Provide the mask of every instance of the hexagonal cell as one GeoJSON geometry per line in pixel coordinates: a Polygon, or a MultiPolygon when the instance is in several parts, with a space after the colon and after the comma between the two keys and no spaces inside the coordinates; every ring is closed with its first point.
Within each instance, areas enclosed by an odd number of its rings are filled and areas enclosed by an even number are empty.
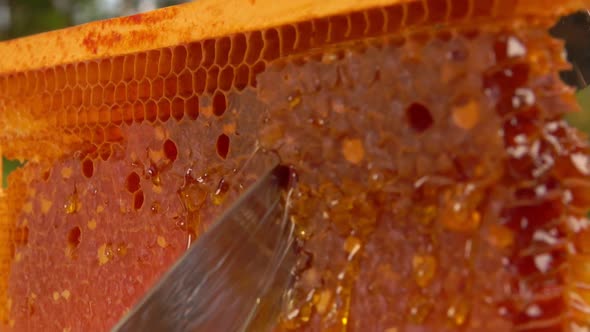
{"type": "MultiPolygon", "coordinates": [[[[66,74],[67,86],[71,87],[75,87],[77,85],[76,74],[75,66],[72,64],[67,64],[66,67],[66,74]]],[[[41,86],[39,84],[45,79],[38,78],[38,89],[41,90],[41,86]]],[[[38,75],[42,75],[42,72],[38,71],[38,75]]]]}
{"type": "Polygon", "coordinates": [[[133,109],[133,118],[134,122],[139,123],[143,122],[145,118],[145,106],[143,102],[141,101],[138,101],[134,102],[132,107],[133,109]]]}
{"type": "Polygon", "coordinates": [[[333,43],[337,42],[341,42],[345,40],[350,33],[350,23],[348,15],[337,15],[329,18],[329,30],[328,41],[333,43]]]}
{"type": "MultiPolygon", "coordinates": [[[[27,79],[26,81],[27,76],[26,76],[25,72],[21,72],[17,74],[15,85],[17,85],[21,95],[25,95],[28,84],[27,79]]],[[[51,74],[53,83],[52,83],[54,91],[55,90],[57,90],[56,83],[56,78],[55,67],[54,67],[52,68],[51,69],[51,74]]]]}
{"type": "MultiPolygon", "coordinates": [[[[387,15],[386,19],[387,25],[387,31],[392,32],[396,31],[400,29],[405,16],[404,13],[405,9],[404,6],[386,6],[385,9],[387,15]]],[[[453,5],[453,9],[458,6],[453,5]]],[[[454,1],[457,2],[459,1],[454,1]]]]}
{"type": "Polygon", "coordinates": [[[78,109],[75,111],[78,116],[77,123],[77,125],[80,127],[85,126],[88,122],[88,120],[86,112],[80,111],[80,109],[78,109]]]}
{"type": "MultiPolygon", "coordinates": [[[[14,83],[15,75],[13,74],[9,74],[8,77],[9,82],[10,80],[10,84],[7,84],[7,90],[6,88],[7,95],[12,95],[10,96],[16,95],[17,91],[17,87],[14,83]]],[[[40,92],[45,90],[45,79],[43,74],[39,72],[38,77],[38,82],[40,92]]]]}
{"type": "Polygon", "coordinates": [[[111,119],[110,115],[110,111],[106,105],[101,105],[103,106],[98,107],[98,109],[92,111],[96,114],[96,124],[104,128],[105,127],[109,124],[111,119]]]}
{"type": "Polygon", "coordinates": [[[206,91],[210,93],[213,93],[218,87],[218,78],[220,70],[220,68],[216,65],[214,65],[208,70],[207,75],[207,82],[206,91]]]}
{"type": "Polygon", "coordinates": [[[201,65],[202,66],[206,68],[210,66],[214,63],[215,59],[215,40],[213,39],[207,39],[202,42],[203,52],[203,57],[201,65]]]}
{"type": "Polygon", "coordinates": [[[127,125],[131,125],[133,122],[134,112],[132,103],[126,102],[122,104],[121,103],[121,107],[123,118],[123,122],[127,124],[127,125]]]}
{"type": "Polygon", "coordinates": [[[179,97],[176,97],[172,99],[171,106],[171,114],[174,119],[178,121],[180,121],[184,116],[184,106],[185,104],[183,99],[179,97]]]}
{"type": "MultiPolygon", "coordinates": [[[[36,84],[36,80],[35,82],[36,76],[33,71],[27,71],[25,74],[26,89],[25,94],[31,96],[35,94],[36,84]]],[[[59,90],[64,90],[66,82],[65,81],[65,72],[63,72],[63,77],[60,77],[61,73],[59,68],[64,69],[60,66],[56,68],[56,88],[59,90]],[[59,80],[63,79],[63,81],[59,80]]],[[[6,90],[1,90],[4,91],[6,90]]]]}
{"type": "Polygon", "coordinates": [[[197,95],[191,97],[185,101],[185,112],[188,118],[192,120],[196,120],[198,118],[199,114],[199,99],[197,95]]]}
{"type": "Polygon", "coordinates": [[[118,56],[114,58],[113,57],[111,75],[110,81],[114,83],[118,83],[123,79],[124,65],[125,57],[123,56],[118,56]]]}
{"type": "Polygon", "coordinates": [[[76,81],[78,85],[86,85],[87,83],[87,72],[86,63],[84,62],[79,62],[75,64],[76,76],[76,81]]]}
{"type": "Polygon", "coordinates": [[[365,12],[354,12],[348,15],[349,19],[350,29],[349,35],[346,37],[349,39],[357,39],[363,37],[368,27],[368,23],[365,12]]]}
{"type": "MultiPolygon", "coordinates": [[[[43,78],[39,70],[29,72],[29,76],[31,79],[32,87],[31,94],[38,94],[42,91],[41,89],[40,82],[43,78]]],[[[9,81],[11,75],[3,75],[0,79],[0,88],[7,96],[11,96],[11,90],[13,89],[13,85],[12,81],[9,81]]],[[[66,77],[66,85],[67,83],[67,75],[66,77]]]]}
{"type": "Polygon", "coordinates": [[[234,70],[232,66],[225,66],[221,71],[219,75],[219,80],[218,85],[221,90],[226,91],[226,92],[230,90],[232,86],[234,77],[234,70]]]}
{"type": "Polygon", "coordinates": [[[88,84],[93,85],[97,84],[99,81],[99,67],[97,62],[95,61],[89,61],[87,65],[87,78],[88,84]]]}
{"type": "Polygon", "coordinates": [[[297,31],[293,25],[285,25],[280,27],[279,31],[281,43],[281,56],[285,56],[293,53],[295,46],[295,42],[297,38],[297,31]]]}
{"type": "Polygon", "coordinates": [[[121,106],[114,105],[110,107],[111,124],[118,126],[122,124],[123,118],[122,111],[120,107],[121,106]]]}
{"type": "Polygon", "coordinates": [[[187,50],[185,46],[186,45],[180,45],[173,48],[172,68],[173,72],[174,73],[178,74],[182,72],[185,68],[187,63],[187,50]]]}
{"type": "Polygon", "coordinates": [[[126,83],[124,82],[120,82],[116,85],[114,93],[114,102],[117,103],[121,103],[126,101],[127,99],[126,83]]]}
{"type": "Polygon", "coordinates": [[[271,61],[276,59],[280,56],[281,44],[280,38],[277,30],[273,28],[264,31],[264,45],[263,54],[262,58],[267,61],[271,61]]]}
{"type": "Polygon", "coordinates": [[[312,47],[319,47],[325,44],[328,40],[329,27],[330,25],[328,18],[319,18],[312,21],[314,35],[313,33],[312,47]]]}
{"type": "Polygon", "coordinates": [[[118,126],[114,125],[109,125],[104,128],[105,137],[105,141],[108,142],[117,142],[122,141],[124,137],[122,129],[118,126]]]}
{"type": "MultiPolygon", "coordinates": [[[[132,102],[138,99],[139,95],[139,85],[137,81],[133,80],[131,81],[126,83],[126,100],[132,102]]],[[[149,96],[149,93],[146,93],[146,97],[149,96]]],[[[152,86],[148,86],[149,89],[152,86]]]]}
{"type": "Polygon", "coordinates": [[[133,193],[137,192],[141,187],[141,180],[139,176],[136,172],[131,172],[127,177],[125,183],[125,188],[126,188],[128,192],[133,193]]]}
{"type": "Polygon", "coordinates": [[[229,56],[229,63],[235,66],[241,64],[244,60],[246,55],[247,45],[246,37],[243,33],[239,33],[232,36],[231,45],[231,50],[229,56]]]}
{"type": "Polygon", "coordinates": [[[140,190],[134,194],[133,202],[134,206],[133,206],[135,210],[140,210],[144,203],[144,194],[142,190],[140,190]]]}
{"type": "Polygon", "coordinates": [[[296,24],[296,29],[297,36],[296,41],[294,45],[294,49],[299,50],[306,50],[311,48],[313,35],[313,27],[312,22],[308,21],[300,22],[296,24]]]}
{"type": "Polygon", "coordinates": [[[246,64],[242,64],[236,68],[234,75],[234,81],[233,85],[239,90],[243,90],[249,83],[249,74],[250,70],[248,66],[246,64]]]}
{"type": "Polygon", "coordinates": [[[250,86],[255,87],[257,86],[257,75],[261,73],[265,70],[265,63],[262,61],[260,61],[250,68],[250,86]]]}
{"type": "Polygon", "coordinates": [[[99,120],[99,110],[95,108],[90,108],[83,111],[86,113],[87,120],[89,124],[98,124],[99,120]]]}
{"type": "Polygon", "coordinates": [[[62,109],[64,105],[63,99],[63,95],[61,92],[57,92],[51,95],[50,106],[51,104],[50,108],[54,110],[60,110],[62,109]]]}
{"type": "Polygon", "coordinates": [[[171,104],[169,100],[165,98],[164,98],[158,101],[158,118],[161,122],[165,122],[170,118],[171,114],[171,104]]]}
{"type": "Polygon", "coordinates": [[[264,44],[262,37],[262,33],[259,31],[253,31],[248,34],[248,40],[246,54],[246,62],[251,65],[255,63],[260,58],[261,54],[264,44]]]}
{"type": "Polygon", "coordinates": [[[427,16],[427,10],[424,2],[411,2],[406,4],[406,17],[405,15],[404,25],[409,26],[416,25],[424,22],[427,16]]]}
{"type": "Polygon", "coordinates": [[[82,105],[87,106],[91,106],[92,100],[91,96],[91,92],[92,92],[90,87],[86,85],[87,86],[83,86],[82,103],[82,105]]]}
{"type": "Polygon", "coordinates": [[[217,153],[222,159],[226,159],[229,153],[230,145],[230,138],[226,134],[222,134],[217,138],[216,145],[216,149],[217,153]]]}
{"type": "MultiPolygon", "coordinates": [[[[67,83],[67,79],[65,70],[64,66],[56,66],[55,68],[56,82],[56,89],[60,90],[66,87],[67,83]]],[[[28,82],[33,83],[34,83],[34,81],[32,77],[27,79],[28,82]]],[[[28,76],[29,75],[33,72],[27,72],[28,76]]]]}
{"type": "MultiPolygon", "coordinates": [[[[381,34],[385,31],[385,24],[386,14],[382,8],[377,8],[373,9],[365,10],[366,19],[368,23],[368,26],[366,30],[366,36],[371,37],[381,34]]],[[[440,11],[441,15],[446,15],[447,11],[445,7],[445,9],[440,11]]],[[[430,14],[437,15],[437,13],[432,13],[430,14]]],[[[435,2],[440,3],[439,0],[435,2]]]]}
{"type": "Polygon", "coordinates": [[[231,41],[229,37],[221,37],[223,38],[218,38],[216,41],[215,62],[217,65],[221,67],[227,64],[229,59],[229,55],[231,47],[231,41]]]}
{"type": "Polygon", "coordinates": [[[107,104],[111,104],[115,102],[115,91],[116,87],[112,82],[108,82],[106,86],[104,86],[103,97],[103,102],[107,104]]]}
{"type": "Polygon", "coordinates": [[[178,80],[177,76],[174,75],[170,75],[164,79],[164,82],[165,96],[172,96],[176,95],[178,88],[178,80]]]}
{"type": "Polygon", "coordinates": [[[161,50],[160,57],[158,65],[158,75],[164,77],[170,74],[172,69],[172,52],[170,48],[165,48],[161,50]]]}
{"type": "Polygon", "coordinates": [[[430,112],[427,107],[420,103],[413,103],[407,107],[406,112],[406,118],[409,126],[413,129],[418,132],[422,132],[426,130],[431,127],[434,121],[432,116],[430,112]]]}
{"type": "Polygon", "coordinates": [[[110,59],[102,59],[98,61],[99,69],[99,82],[103,84],[105,84],[110,81],[112,64],[110,59]]]}
{"type": "Polygon", "coordinates": [[[72,106],[78,106],[82,105],[82,101],[84,97],[84,92],[81,87],[77,86],[76,87],[72,89],[72,106]]]}
{"type": "MultiPolygon", "coordinates": [[[[11,82],[12,76],[10,75],[5,75],[7,76],[3,76],[3,78],[2,91],[6,91],[6,95],[11,93],[12,85],[12,80],[11,82]]],[[[40,81],[41,81],[42,77],[41,73],[37,70],[35,70],[35,80],[38,86],[40,81]]]]}
{"type": "Polygon", "coordinates": [[[69,126],[73,126],[78,124],[78,114],[77,110],[73,109],[67,112],[66,120],[66,124],[69,126]]]}
{"type": "Polygon", "coordinates": [[[176,160],[178,156],[178,151],[177,146],[172,140],[168,139],[163,143],[163,150],[166,157],[167,158],[172,162],[176,160]]]}
{"type": "Polygon", "coordinates": [[[207,73],[205,69],[204,68],[200,68],[194,73],[193,78],[193,82],[194,92],[200,94],[204,92],[205,90],[206,85],[207,81],[207,73]]]}
{"type": "Polygon", "coordinates": [[[93,161],[87,158],[83,160],[81,165],[82,173],[86,178],[90,178],[93,176],[94,172],[94,165],[93,161]]]}
{"type": "Polygon", "coordinates": [[[221,116],[225,113],[227,106],[227,100],[225,94],[219,91],[218,91],[214,94],[212,103],[213,107],[213,113],[217,116],[221,116]]]}
{"type": "Polygon", "coordinates": [[[147,53],[143,52],[137,54],[135,61],[134,75],[133,75],[135,79],[139,81],[144,79],[146,75],[147,63],[147,53]]]}
{"type": "Polygon", "coordinates": [[[98,145],[101,144],[105,141],[105,136],[103,128],[97,127],[92,130],[92,135],[91,140],[93,143],[98,145]]]}
{"type": "Polygon", "coordinates": [[[123,76],[123,80],[127,82],[128,81],[132,79],[133,79],[135,70],[135,54],[129,54],[124,56],[125,60],[124,59],[122,78],[123,76]]]}
{"type": "Polygon", "coordinates": [[[145,104],[145,119],[149,122],[153,124],[157,120],[158,116],[158,106],[154,100],[148,100],[145,104]]]}
{"type": "Polygon", "coordinates": [[[151,99],[155,99],[156,100],[162,98],[164,95],[164,82],[162,78],[158,77],[151,81],[151,96],[150,94],[151,99]]]}
{"type": "Polygon", "coordinates": [[[201,64],[203,56],[202,47],[201,43],[199,42],[194,42],[189,44],[188,43],[187,65],[189,69],[194,70],[198,68],[201,64]]]}
{"type": "Polygon", "coordinates": [[[160,51],[158,50],[150,50],[147,54],[146,73],[146,77],[150,79],[154,79],[159,76],[159,69],[158,71],[160,60],[160,51]]]}
{"type": "Polygon", "coordinates": [[[192,96],[194,92],[193,83],[193,79],[192,75],[188,69],[186,69],[179,75],[178,80],[178,90],[177,92],[179,96],[186,97],[192,96]]]}
{"type": "MultiPolygon", "coordinates": [[[[87,141],[91,141],[92,133],[92,129],[86,126],[80,128],[79,136],[82,140],[87,141]]],[[[83,114],[83,112],[80,113],[83,114]]]]}
{"type": "Polygon", "coordinates": [[[64,103],[64,104],[67,107],[72,104],[73,99],[73,93],[72,89],[68,88],[64,88],[66,89],[62,90],[62,95],[64,103]]]}
{"type": "Polygon", "coordinates": [[[107,143],[103,143],[98,147],[98,151],[97,151],[99,158],[105,161],[109,160],[112,154],[113,153],[111,144],[107,143]]]}
{"type": "Polygon", "coordinates": [[[99,106],[104,103],[103,98],[103,90],[102,86],[98,85],[97,85],[91,88],[91,105],[96,106],[94,107],[99,106]]]}
{"type": "MultiPolygon", "coordinates": [[[[45,79],[45,91],[51,93],[55,91],[56,90],[55,73],[53,68],[49,68],[44,70],[43,74],[45,79]]],[[[21,77],[25,76],[21,73],[16,76],[14,84],[16,92],[17,93],[22,93],[22,86],[24,82],[24,78],[21,77]]]]}

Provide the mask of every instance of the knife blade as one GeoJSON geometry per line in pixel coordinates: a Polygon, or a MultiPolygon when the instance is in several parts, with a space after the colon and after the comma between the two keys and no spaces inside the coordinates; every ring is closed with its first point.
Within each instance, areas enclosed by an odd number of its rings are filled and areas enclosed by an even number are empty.
{"type": "Polygon", "coordinates": [[[293,246],[293,226],[287,217],[288,204],[293,174],[289,167],[278,165],[259,180],[237,200],[164,276],[150,291],[114,328],[113,332],[140,331],[228,331],[266,331],[275,324],[296,263],[296,256],[293,246]]]}

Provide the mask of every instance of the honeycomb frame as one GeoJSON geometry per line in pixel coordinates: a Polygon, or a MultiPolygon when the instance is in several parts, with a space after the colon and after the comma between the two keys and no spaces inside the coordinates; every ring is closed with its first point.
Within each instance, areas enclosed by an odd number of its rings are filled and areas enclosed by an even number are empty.
{"type": "MultiPolygon", "coordinates": [[[[320,4],[315,1],[294,1],[275,8],[270,0],[252,2],[237,0],[222,4],[212,0],[206,0],[135,16],[94,23],[61,31],[0,43],[0,53],[9,55],[0,59],[0,125],[4,130],[0,135],[1,150],[7,157],[31,160],[49,165],[73,151],[82,151],[79,156],[83,177],[92,178],[97,166],[95,161],[106,162],[122,150],[121,145],[130,138],[127,128],[140,125],[155,127],[202,119],[225,119],[232,116],[233,94],[257,90],[257,77],[278,59],[287,59],[319,49],[328,49],[335,45],[393,35],[416,36],[429,31],[433,25],[453,26],[467,34],[474,23],[496,21],[511,27],[528,26],[546,26],[560,15],[590,3],[582,0],[573,0],[557,5],[552,1],[514,0],[479,1],[473,0],[416,0],[398,1],[370,0],[360,4],[355,1],[332,1],[320,4]]],[[[16,223],[17,213],[28,209],[23,178],[39,176],[16,174],[0,206],[1,238],[11,238],[0,251],[2,270],[6,277],[0,280],[0,291],[6,288],[7,273],[16,253],[16,247],[27,242],[27,227],[16,223]]],[[[235,129],[229,121],[214,136],[214,156],[223,161],[236,154],[233,140],[235,129]]],[[[133,175],[126,183],[136,211],[141,209],[147,199],[133,175]]],[[[177,160],[179,152],[174,142],[165,141],[162,151],[166,160],[177,160]]],[[[67,239],[75,248],[79,242],[79,229],[73,228],[67,239]]],[[[416,103],[408,114],[419,113],[422,106],[416,103]]],[[[427,122],[416,123],[416,128],[429,128],[427,122]]],[[[167,243],[158,237],[157,244],[165,248],[167,243]]],[[[300,101],[294,96],[291,101],[294,107],[300,101]]],[[[79,208],[73,203],[69,206],[75,212],[79,208]]],[[[4,311],[4,322],[11,322],[4,311]]]]}

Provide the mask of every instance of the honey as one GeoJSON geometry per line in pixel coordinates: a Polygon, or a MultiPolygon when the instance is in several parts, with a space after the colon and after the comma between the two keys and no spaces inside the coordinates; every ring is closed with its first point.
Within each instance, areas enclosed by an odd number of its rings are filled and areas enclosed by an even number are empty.
{"type": "MultiPolygon", "coordinates": [[[[10,55],[0,60],[0,144],[5,154],[30,160],[9,178],[9,189],[0,200],[1,236],[6,238],[0,280],[0,319],[11,330],[109,330],[261,172],[253,155],[268,150],[298,171],[298,184],[293,192],[289,220],[294,223],[303,266],[286,293],[288,299],[275,331],[402,331],[419,329],[431,331],[564,331],[588,329],[588,221],[585,216],[590,204],[590,148],[581,134],[560,119],[566,113],[576,110],[571,90],[560,81],[558,71],[567,68],[560,44],[545,32],[558,16],[588,4],[584,1],[418,0],[377,2],[331,1],[322,4],[301,0],[279,6],[285,15],[268,14],[269,0],[246,5],[236,0],[227,8],[237,8],[235,17],[211,21],[206,6],[219,6],[205,0],[157,12],[103,23],[114,36],[125,33],[125,48],[106,35],[75,27],[64,36],[68,52],[30,56],[31,66],[10,55]],[[198,13],[198,22],[219,29],[208,35],[191,25],[170,33],[167,27],[195,22],[198,13]],[[312,8],[305,17],[289,5],[312,8]]],[[[12,42],[16,49],[36,38],[12,42]]]]}

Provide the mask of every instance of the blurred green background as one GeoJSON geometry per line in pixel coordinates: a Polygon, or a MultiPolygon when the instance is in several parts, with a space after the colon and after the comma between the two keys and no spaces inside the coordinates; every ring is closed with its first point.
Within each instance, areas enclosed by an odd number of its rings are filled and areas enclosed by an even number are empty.
{"type": "MultiPolygon", "coordinates": [[[[57,29],[101,19],[134,14],[184,2],[190,0],[0,0],[0,40],[10,39],[45,31],[57,29]]],[[[577,97],[583,111],[569,116],[568,121],[586,132],[590,132],[590,88],[586,88],[590,79],[590,14],[586,11],[563,18],[551,30],[552,34],[565,40],[568,58],[573,63],[573,70],[561,74],[564,81],[578,89],[577,97]]],[[[7,174],[19,166],[19,162],[3,159],[4,168],[3,187],[6,187],[7,174]]]]}
{"type": "MultiPolygon", "coordinates": [[[[11,39],[46,31],[53,30],[96,20],[139,13],[188,1],[178,0],[0,0],[0,40],[11,39]]],[[[7,175],[22,164],[17,161],[3,159],[3,189],[7,186],[7,175]]]]}

